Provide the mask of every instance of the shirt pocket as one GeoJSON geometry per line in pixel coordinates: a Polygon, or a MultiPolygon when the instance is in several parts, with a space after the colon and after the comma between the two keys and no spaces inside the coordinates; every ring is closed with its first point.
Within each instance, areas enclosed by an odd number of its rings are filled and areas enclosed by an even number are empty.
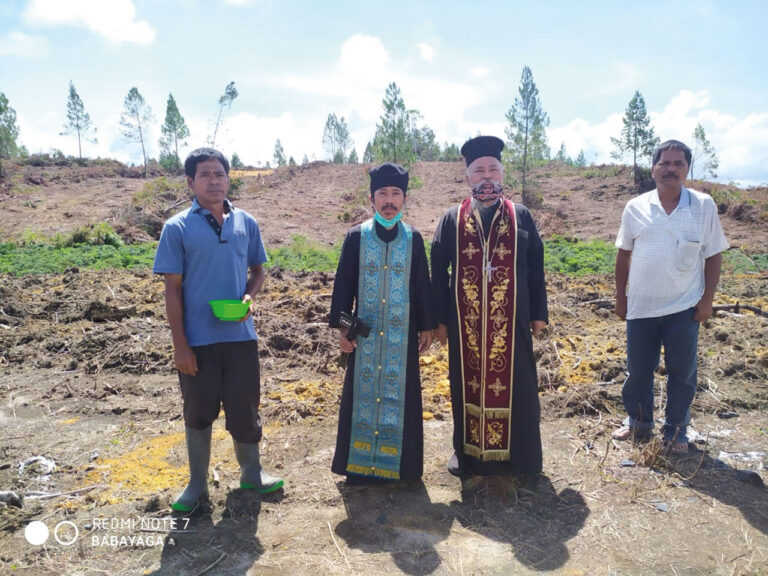
{"type": "Polygon", "coordinates": [[[233,236],[236,248],[237,255],[242,258],[246,258],[248,253],[248,237],[247,233],[243,230],[235,230],[233,236]]]}
{"type": "Polygon", "coordinates": [[[699,242],[677,239],[676,257],[676,264],[679,271],[689,271],[694,268],[699,261],[703,243],[699,242]]]}

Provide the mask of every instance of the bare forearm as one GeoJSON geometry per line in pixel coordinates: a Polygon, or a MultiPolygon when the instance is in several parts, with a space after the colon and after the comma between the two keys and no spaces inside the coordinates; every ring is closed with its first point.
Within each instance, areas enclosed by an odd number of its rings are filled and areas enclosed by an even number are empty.
{"type": "Polygon", "coordinates": [[[626,320],[627,310],[627,287],[631,258],[631,252],[625,250],[619,249],[616,256],[615,273],[616,294],[615,299],[614,313],[622,320],[626,320]]]}
{"type": "Polygon", "coordinates": [[[252,299],[262,288],[265,281],[265,273],[263,267],[260,265],[251,267],[251,274],[246,286],[246,294],[250,295],[252,299]]]}
{"type": "Polygon", "coordinates": [[[177,292],[174,288],[170,288],[166,287],[165,300],[166,298],[166,313],[171,332],[174,349],[183,346],[187,346],[188,344],[184,328],[183,313],[183,306],[181,294],[177,292]]]}
{"type": "Polygon", "coordinates": [[[615,275],[616,297],[626,298],[626,290],[628,281],[631,257],[631,252],[625,250],[619,249],[617,253],[615,267],[615,275]]]}
{"type": "Polygon", "coordinates": [[[706,259],[704,271],[705,287],[702,300],[711,304],[713,302],[715,294],[719,281],[721,270],[722,255],[719,253],[706,259]]]}

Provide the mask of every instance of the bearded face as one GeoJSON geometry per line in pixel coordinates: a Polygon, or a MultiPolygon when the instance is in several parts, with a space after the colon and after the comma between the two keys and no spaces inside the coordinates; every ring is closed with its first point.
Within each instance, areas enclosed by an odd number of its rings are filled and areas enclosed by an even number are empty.
{"type": "Polygon", "coordinates": [[[490,178],[486,178],[481,181],[476,183],[472,187],[472,197],[483,203],[487,202],[494,201],[501,197],[502,191],[503,189],[501,183],[495,181],[490,178]]]}
{"type": "Polygon", "coordinates": [[[469,166],[467,170],[468,182],[472,191],[473,198],[487,205],[496,201],[500,198],[502,193],[503,167],[500,161],[494,157],[486,156],[475,159],[469,166]]]}

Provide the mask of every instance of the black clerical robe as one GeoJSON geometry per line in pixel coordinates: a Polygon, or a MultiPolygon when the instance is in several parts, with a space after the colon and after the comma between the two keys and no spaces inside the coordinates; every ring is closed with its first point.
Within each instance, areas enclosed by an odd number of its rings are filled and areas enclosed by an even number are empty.
{"type": "MultiPolygon", "coordinates": [[[[538,395],[538,382],[530,324],[532,320],[548,321],[547,303],[543,261],[543,245],[530,212],[522,205],[514,204],[515,216],[517,224],[516,299],[512,409],[510,425],[510,452],[508,461],[482,461],[464,453],[464,413],[459,336],[459,321],[456,302],[457,270],[456,260],[457,248],[457,221],[459,206],[454,206],[443,215],[435,234],[431,251],[433,298],[437,323],[446,325],[448,329],[449,355],[449,368],[454,426],[453,444],[461,466],[465,471],[481,475],[508,473],[521,475],[536,474],[542,470],[542,454],[539,424],[540,418],[540,407],[538,395]]],[[[484,217],[485,223],[484,230],[488,231],[490,219],[484,217]]],[[[509,317],[514,316],[510,306],[509,317]]]]}
{"type": "MultiPolygon", "coordinates": [[[[423,472],[423,422],[421,388],[419,371],[418,332],[434,329],[432,297],[427,258],[421,233],[412,228],[412,252],[409,285],[410,313],[404,406],[402,452],[399,475],[401,480],[411,480],[421,477],[423,472]]],[[[339,319],[342,311],[356,315],[358,304],[359,269],[361,230],[359,225],[349,230],[343,243],[334,283],[329,321],[331,327],[336,328],[340,326],[339,319]]],[[[355,351],[348,357],[347,368],[341,399],[336,447],[331,470],[336,474],[349,475],[346,469],[349,457],[353,407],[355,351]]],[[[375,232],[382,241],[389,243],[396,239],[397,227],[388,230],[375,222],[375,232]]]]}

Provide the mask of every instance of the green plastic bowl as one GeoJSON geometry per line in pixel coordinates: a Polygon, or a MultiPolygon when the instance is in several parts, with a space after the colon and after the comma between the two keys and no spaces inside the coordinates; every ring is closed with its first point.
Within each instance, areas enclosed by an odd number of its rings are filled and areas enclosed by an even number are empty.
{"type": "Polygon", "coordinates": [[[249,307],[249,303],[244,303],[240,300],[224,299],[208,301],[210,306],[211,306],[213,313],[217,318],[223,321],[239,321],[248,313],[249,307]]]}

